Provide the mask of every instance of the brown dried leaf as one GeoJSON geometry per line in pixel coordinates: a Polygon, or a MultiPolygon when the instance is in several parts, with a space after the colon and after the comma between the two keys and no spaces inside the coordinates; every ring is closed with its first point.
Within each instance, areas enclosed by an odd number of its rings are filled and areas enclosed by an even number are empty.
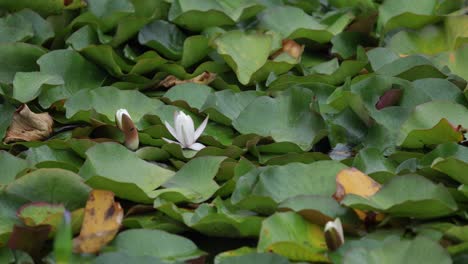
{"type": "Polygon", "coordinates": [[[180,80],[176,77],[172,75],[167,76],[167,77],[158,84],[158,87],[163,86],[161,87],[169,88],[176,85],[186,83],[192,83],[203,84],[207,85],[212,82],[216,78],[216,74],[205,71],[201,74],[193,78],[186,80],[180,80]]]}
{"type": "Polygon", "coordinates": [[[274,59],[282,53],[287,53],[292,57],[296,59],[300,58],[304,50],[304,45],[299,44],[293,40],[289,39],[284,39],[282,42],[282,49],[279,50],[272,55],[271,56],[272,59],[274,59]]]}
{"type": "Polygon", "coordinates": [[[8,244],[8,248],[15,250],[21,250],[27,252],[35,261],[39,261],[44,254],[43,249],[48,238],[48,236],[51,230],[51,225],[40,225],[32,227],[26,226],[15,225],[9,239],[8,244]]]}
{"type": "Polygon", "coordinates": [[[81,253],[96,253],[100,251],[100,249],[113,239],[117,233],[121,225],[123,217],[123,210],[118,202],[114,202],[114,192],[103,190],[93,190],[90,195],[85,208],[85,214],[81,230],[79,237],[74,239],[74,252],[81,253]]]}
{"type": "Polygon", "coordinates": [[[375,106],[377,110],[380,110],[387,107],[397,105],[401,98],[404,92],[400,89],[391,89],[386,91],[385,92],[379,99],[375,106]]]}
{"type": "Polygon", "coordinates": [[[4,143],[8,143],[20,141],[38,141],[46,139],[52,133],[53,121],[52,117],[47,113],[43,113],[37,114],[31,111],[25,103],[14,112],[10,127],[9,127],[4,140],[4,143]]]}

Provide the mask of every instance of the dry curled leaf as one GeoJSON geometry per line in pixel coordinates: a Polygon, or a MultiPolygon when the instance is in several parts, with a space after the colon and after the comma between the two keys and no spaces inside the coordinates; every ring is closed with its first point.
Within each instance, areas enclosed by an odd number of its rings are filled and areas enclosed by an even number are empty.
{"type": "Polygon", "coordinates": [[[12,120],[10,125],[5,136],[4,143],[8,143],[20,141],[38,141],[43,140],[50,136],[53,131],[53,120],[51,116],[47,113],[41,113],[39,114],[32,112],[26,104],[23,104],[14,112],[12,120]]]}
{"type": "Polygon", "coordinates": [[[32,227],[30,226],[14,225],[12,233],[8,241],[8,248],[15,250],[20,250],[28,253],[35,261],[39,261],[43,255],[43,249],[46,244],[47,239],[51,229],[51,225],[39,225],[32,227]]]}
{"type": "Polygon", "coordinates": [[[123,217],[123,210],[118,202],[114,202],[114,192],[103,190],[93,190],[90,195],[85,208],[85,213],[82,226],[79,237],[74,239],[74,252],[83,253],[96,253],[100,251],[100,249],[113,239],[117,233],[121,225],[123,217]]]}
{"type": "Polygon", "coordinates": [[[387,107],[397,105],[401,98],[404,92],[400,89],[391,89],[386,91],[385,92],[379,99],[375,105],[376,109],[380,110],[387,107]]]}
{"type": "Polygon", "coordinates": [[[193,78],[186,80],[180,80],[176,77],[172,75],[167,76],[167,77],[158,84],[158,87],[163,86],[161,87],[169,88],[176,85],[186,83],[194,83],[207,85],[212,82],[216,78],[216,74],[205,71],[201,74],[193,78]]]}
{"type": "MultiPolygon", "coordinates": [[[[337,174],[336,179],[336,191],[333,196],[335,200],[339,202],[344,199],[347,194],[351,194],[358,195],[364,197],[369,197],[373,195],[381,189],[381,185],[368,176],[362,172],[355,168],[349,168],[341,171],[337,174]]],[[[379,221],[383,218],[383,214],[376,214],[372,212],[366,212],[359,210],[355,209],[357,214],[360,219],[367,222],[371,221],[372,222],[379,221]]]]}
{"type": "Polygon", "coordinates": [[[304,45],[299,44],[293,40],[289,39],[284,39],[282,42],[282,48],[271,56],[272,60],[278,56],[282,53],[287,53],[292,57],[296,59],[300,58],[304,50],[304,45]]]}

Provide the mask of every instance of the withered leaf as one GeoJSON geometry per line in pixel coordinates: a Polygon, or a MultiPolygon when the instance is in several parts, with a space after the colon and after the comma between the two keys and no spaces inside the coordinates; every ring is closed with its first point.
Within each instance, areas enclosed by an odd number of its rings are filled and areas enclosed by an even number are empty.
{"type": "Polygon", "coordinates": [[[43,140],[50,136],[53,131],[52,129],[53,125],[53,120],[51,116],[47,113],[41,113],[39,114],[32,112],[26,104],[23,104],[14,112],[11,124],[8,129],[3,143],[8,143],[22,141],[38,141],[43,140]]]}
{"type": "MultiPolygon", "coordinates": [[[[364,197],[369,197],[373,195],[381,189],[381,185],[368,176],[362,172],[355,168],[349,168],[341,171],[337,174],[336,179],[336,191],[333,196],[335,200],[339,202],[344,199],[347,194],[353,194],[358,195],[364,197]]],[[[360,210],[354,209],[359,218],[364,221],[369,221],[369,217],[371,217],[373,221],[380,220],[383,218],[383,214],[376,214],[372,212],[364,212],[360,210]]]]}
{"type": "Polygon", "coordinates": [[[114,202],[114,192],[103,190],[92,190],[85,208],[85,213],[80,235],[74,239],[74,252],[83,253],[97,253],[104,246],[114,238],[118,231],[121,225],[123,217],[123,210],[118,202],[114,202]]]}
{"type": "Polygon", "coordinates": [[[290,55],[292,57],[296,59],[300,58],[304,50],[304,45],[299,44],[293,40],[289,39],[284,39],[282,42],[282,48],[276,52],[272,55],[271,56],[272,59],[274,59],[280,55],[282,53],[286,53],[290,55]]]}
{"type": "Polygon", "coordinates": [[[386,107],[392,106],[397,104],[402,96],[403,92],[401,89],[390,89],[385,92],[379,99],[375,106],[377,110],[380,110],[386,107]]]}
{"type": "Polygon", "coordinates": [[[21,250],[27,252],[35,261],[39,261],[43,255],[42,251],[46,241],[47,241],[51,229],[51,225],[40,225],[32,227],[28,226],[23,226],[15,225],[12,233],[9,239],[8,244],[8,248],[16,250],[21,250]]]}
{"type": "Polygon", "coordinates": [[[214,81],[216,77],[216,74],[205,71],[201,74],[193,78],[186,80],[180,80],[176,77],[173,75],[169,75],[158,84],[158,87],[162,87],[169,88],[173,86],[185,83],[194,83],[207,85],[214,81]]]}

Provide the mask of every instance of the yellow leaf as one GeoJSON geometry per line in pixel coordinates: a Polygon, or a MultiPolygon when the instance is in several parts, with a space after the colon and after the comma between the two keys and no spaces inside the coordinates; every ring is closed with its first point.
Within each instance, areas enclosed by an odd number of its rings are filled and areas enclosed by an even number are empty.
{"type": "MultiPolygon", "coordinates": [[[[341,171],[337,174],[336,179],[336,191],[333,196],[339,203],[347,194],[351,194],[358,195],[364,197],[369,197],[373,195],[381,189],[381,185],[370,177],[362,172],[355,168],[349,168],[341,171]]],[[[355,209],[356,213],[360,219],[367,222],[369,221],[373,222],[382,220],[384,215],[382,214],[376,214],[373,212],[366,212],[359,210],[355,209]]]]}
{"type": "Polygon", "coordinates": [[[100,251],[100,249],[113,239],[117,233],[121,225],[123,217],[123,210],[118,202],[114,202],[114,192],[103,190],[93,190],[90,195],[85,208],[85,213],[81,230],[79,237],[74,239],[74,251],[78,253],[96,253],[100,251]]]}

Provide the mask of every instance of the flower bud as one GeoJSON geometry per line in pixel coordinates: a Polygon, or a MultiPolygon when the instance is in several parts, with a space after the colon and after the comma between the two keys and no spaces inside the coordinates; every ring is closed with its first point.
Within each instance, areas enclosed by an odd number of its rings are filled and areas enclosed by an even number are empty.
{"type": "Polygon", "coordinates": [[[324,230],[326,243],[329,250],[333,251],[337,249],[343,244],[344,244],[344,234],[342,224],[339,218],[338,218],[334,220],[336,221],[330,221],[326,223],[324,230]]]}

